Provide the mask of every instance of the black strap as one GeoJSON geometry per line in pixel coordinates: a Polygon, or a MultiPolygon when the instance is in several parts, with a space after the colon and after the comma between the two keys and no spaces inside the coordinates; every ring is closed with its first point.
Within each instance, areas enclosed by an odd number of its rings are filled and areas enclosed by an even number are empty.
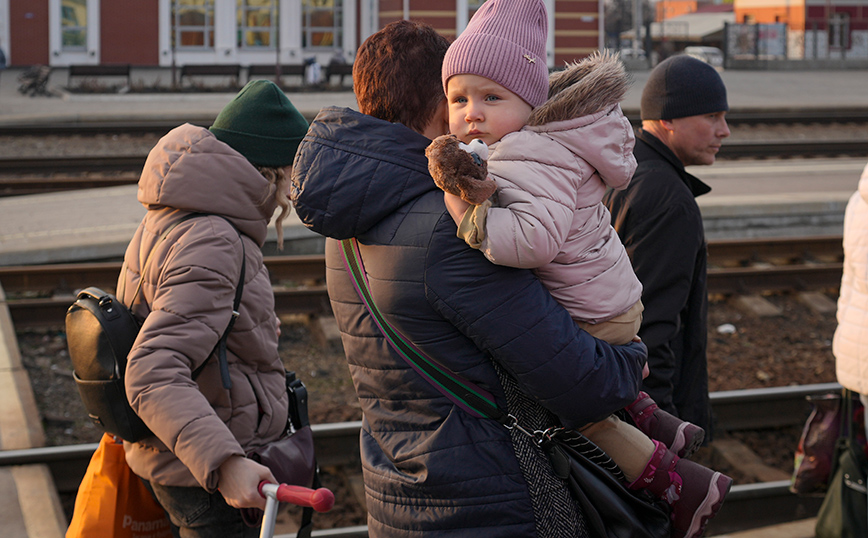
{"type": "MultiPolygon", "coordinates": [[[[242,262],[239,279],[236,289],[233,305],[233,311],[228,325],[216,346],[222,382],[225,389],[231,389],[232,385],[229,373],[227,355],[227,343],[229,334],[233,328],[236,321],[240,314],[239,310],[245,278],[246,268],[246,255],[243,240],[240,233],[236,227],[236,232],[238,232],[242,247],[242,262]]],[[[208,359],[193,372],[193,380],[195,378],[208,361],[208,359]]]]}
{"type": "MultiPolygon", "coordinates": [[[[234,224],[224,217],[217,214],[233,227],[238,235],[242,248],[242,263],[233,303],[233,308],[229,323],[212,351],[203,363],[192,372],[192,379],[195,380],[207,364],[211,356],[216,353],[218,357],[218,363],[223,387],[228,390],[232,389],[232,384],[229,372],[227,354],[227,345],[228,337],[233,328],[236,321],[240,314],[239,311],[244,285],[246,270],[246,254],[243,239],[240,232],[234,224]]],[[[195,214],[201,216],[205,214],[195,214]]]]}

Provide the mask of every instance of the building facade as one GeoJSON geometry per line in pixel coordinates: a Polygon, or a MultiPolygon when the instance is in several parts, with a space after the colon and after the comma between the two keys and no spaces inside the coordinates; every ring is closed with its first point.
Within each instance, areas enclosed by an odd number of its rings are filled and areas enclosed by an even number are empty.
{"type": "MultiPolygon", "coordinates": [[[[80,64],[128,64],[136,66],[165,66],[195,64],[239,64],[243,66],[269,63],[298,64],[314,58],[322,65],[338,54],[350,63],[363,40],[390,22],[402,19],[418,20],[430,24],[450,40],[457,36],[484,0],[0,0],[0,43],[11,67],[43,64],[58,67],[80,64]]],[[[548,64],[554,66],[585,57],[602,47],[602,24],[603,0],[545,0],[549,13],[548,64]]]]}
{"type": "Polygon", "coordinates": [[[787,25],[787,57],[796,59],[857,58],[868,58],[868,0],[735,0],[734,7],[736,22],[744,24],[766,24],[781,23],[787,25]]]}

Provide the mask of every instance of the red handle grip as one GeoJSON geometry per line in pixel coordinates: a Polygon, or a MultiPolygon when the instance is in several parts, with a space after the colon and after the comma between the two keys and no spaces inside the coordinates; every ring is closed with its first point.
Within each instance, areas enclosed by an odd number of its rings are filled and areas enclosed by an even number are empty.
{"type": "Polygon", "coordinates": [[[335,500],[333,492],[326,488],[319,488],[315,490],[305,487],[283,484],[277,485],[261,482],[259,488],[260,494],[264,496],[270,492],[274,492],[274,495],[278,501],[291,503],[303,507],[310,507],[319,512],[328,512],[334,505],[335,500]]]}

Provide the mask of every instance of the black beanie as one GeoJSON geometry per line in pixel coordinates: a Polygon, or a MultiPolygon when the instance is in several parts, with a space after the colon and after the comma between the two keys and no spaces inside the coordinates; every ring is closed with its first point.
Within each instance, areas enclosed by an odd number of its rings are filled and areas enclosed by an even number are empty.
{"type": "Polygon", "coordinates": [[[210,129],[218,139],[240,153],[254,165],[270,167],[282,167],[292,164],[299,144],[307,132],[308,123],[277,85],[268,80],[255,80],[249,82],[220,112],[210,129]]]}
{"type": "Polygon", "coordinates": [[[678,55],[669,58],[657,65],[651,72],[642,93],[640,111],[642,120],[666,120],[725,111],[729,111],[725,87],[719,73],[710,65],[698,59],[685,55],[678,55]]]}

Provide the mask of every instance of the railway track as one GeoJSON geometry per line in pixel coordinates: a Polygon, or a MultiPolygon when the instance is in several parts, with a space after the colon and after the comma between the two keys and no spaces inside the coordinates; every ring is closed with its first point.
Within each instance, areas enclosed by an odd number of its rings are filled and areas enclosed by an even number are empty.
{"type": "MultiPolygon", "coordinates": [[[[841,387],[834,383],[807,386],[733,391],[712,394],[711,398],[719,429],[729,431],[743,429],[772,428],[803,423],[807,412],[806,396],[838,391],[841,387]]],[[[809,517],[817,512],[820,499],[798,497],[788,491],[789,481],[775,481],[734,486],[722,510],[710,524],[709,533],[720,534],[791,521],[799,517],[809,517]]],[[[13,465],[46,464],[49,468],[59,493],[70,494],[76,491],[92,454],[97,444],[87,444],[0,452],[0,467],[13,465]]],[[[318,460],[322,467],[335,467],[352,474],[360,473],[359,448],[360,421],[312,425],[318,460]]],[[[357,527],[342,529],[330,529],[328,537],[367,536],[366,531],[357,527]]]]}
{"type": "MultiPolygon", "coordinates": [[[[808,269],[820,267],[837,275],[818,287],[837,287],[840,281],[841,236],[713,241],[709,245],[709,284],[712,294],[728,288],[734,294],[756,289],[803,289],[807,286],[817,286],[817,278],[808,269]],[[788,268],[806,268],[801,277],[788,281],[779,269],[788,268]]],[[[0,267],[0,284],[9,298],[7,302],[15,327],[19,329],[49,325],[60,326],[75,290],[90,285],[113,289],[120,269],[120,262],[0,267]],[[25,297],[44,294],[50,297],[29,299],[25,297]]],[[[729,391],[711,394],[719,429],[726,431],[771,429],[803,424],[807,413],[806,395],[836,391],[837,384],[729,391]]],[[[787,480],[734,486],[722,512],[710,523],[709,534],[722,534],[810,517],[819,509],[820,499],[799,497],[789,493],[787,480]]],[[[273,280],[278,311],[324,315],[330,311],[323,281],[325,272],[323,255],[267,257],[266,262],[273,280]]],[[[0,452],[0,466],[46,463],[60,492],[70,496],[76,489],[96,444],[0,452]]],[[[360,472],[358,457],[358,422],[315,425],[314,435],[321,464],[344,476],[357,476],[360,472]]],[[[364,526],[323,530],[322,536],[345,537],[368,536],[364,526]]]]}
{"type": "MultiPolygon", "coordinates": [[[[805,291],[835,288],[840,284],[843,254],[840,235],[822,237],[710,241],[709,249],[708,289],[711,294],[747,294],[765,291],[805,291]]],[[[68,264],[0,267],[0,283],[8,296],[7,303],[15,326],[19,328],[62,327],[65,313],[77,290],[90,286],[113,290],[121,267],[120,262],[68,264]]],[[[323,283],[325,274],[323,255],[265,257],[275,288],[276,311],[280,314],[302,314],[321,315],[330,313],[327,291],[323,283]]]]}
{"type": "MultiPolygon", "coordinates": [[[[148,155],[129,155],[125,156],[79,156],[12,157],[0,158],[0,173],[6,176],[0,178],[0,195],[17,195],[66,190],[102,187],[136,183],[148,155]],[[106,177],[84,174],[112,174],[106,177]],[[115,177],[119,173],[127,173],[125,177],[115,177]],[[41,175],[46,177],[20,177],[41,175]],[[78,176],[70,174],[83,174],[78,176]]],[[[718,155],[720,159],[770,158],[863,156],[868,145],[868,137],[856,140],[779,140],[747,141],[739,142],[727,141],[722,147],[718,155]]]]}

